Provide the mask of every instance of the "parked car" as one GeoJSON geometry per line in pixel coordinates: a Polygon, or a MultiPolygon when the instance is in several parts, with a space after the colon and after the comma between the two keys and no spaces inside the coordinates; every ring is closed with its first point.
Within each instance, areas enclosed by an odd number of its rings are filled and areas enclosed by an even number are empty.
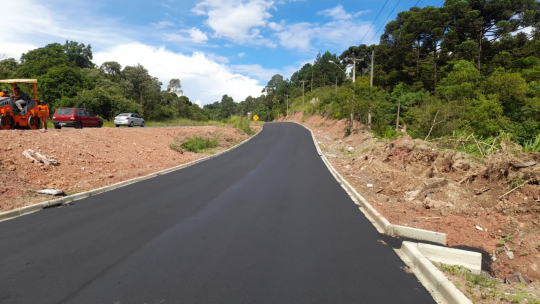
{"type": "Polygon", "coordinates": [[[121,125],[125,125],[129,127],[132,127],[136,125],[141,125],[139,126],[144,127],[145,123],[144,119],[137,114],[133,113],[122,113],[117,115],[114,119],[114,123],[116,127],[120,127],[121,125]]]}
{"type": "Polygon", "coordinates": [[[89,127],[96,127],[101,128],[103,125],[103,119],[97,117],[90,111],[85,109],[79,108],[67,108],[63,107],[57,109],[52,118],[55,129],[60,129],[63,127],[73,127],[79,129],[89,127]]]}

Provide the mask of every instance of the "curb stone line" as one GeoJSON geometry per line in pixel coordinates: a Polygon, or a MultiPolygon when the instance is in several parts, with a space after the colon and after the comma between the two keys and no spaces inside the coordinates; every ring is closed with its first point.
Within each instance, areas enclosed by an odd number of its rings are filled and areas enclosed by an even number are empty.
{"type": "Polygon", "coordinates": [[[210,159],[231,151],[244,144],[253,138],[259,135],[264,129],[264,123],[261,130],[252,136],[240,143],[224,151],[190,162],[156,172],[140,177],[138,177],[123,181],[110,185],[95,189],[67,196],[64,197],[35,204],[0,213],[0,222],[12,219],[24,215],[36,212],[48,207],[68,204],[74,201],[82,199],[116,189],[125,186],[141,181],[162,175],[188,167],[210,159]]]}
{"type": "MultiPolygon", "coordinates": [[[[472,302],[429,261],[417,248],[418,244],[406,241],[403,241],[401,249],[394,249],[398,255],[411,269],[420,281],[426,288],[438,303],[459,304],[468,304],[472,302]]],[[[302,126],[311,133],[317,152],[329,170],[346,191],[354,202],[361,207],[358,207],[373,224],[379,233],[386,234],[392,236],[401,236],[422,241],[430,241],[436,243],[440,243],[446,246],[446,234],[426,230],[407,227],[392,224],[376,211],[335,169],[324,155],[321,150],[313,132],[308,128],[300,123],[292,122],[302,126]]],[[[441,250],[449,249],[442,247],[441,250]]],[[[468,251],[460,250],[469,254],[468,251]]]]}
{"type": "Polygon", "coordinates": [[[405,257],[408,265],[417,277],[424,279],[432,290],[440,296],[449,304],[465,304],[472,303],[462,292],[439,271],[417,248],[418,244],[412,242],[404,241],[401,248],[399,250],[405,257]]]}
{"type": "Polygon", "coordinates": [[[378,232],[396,237],[402,237],[422,241],[427,241],[444,245],[446,245],[447,234],[427,230],[396,225],[392,224],[385,218],[364,198],[349,183],[332,165],[321,150],[313,132],[308,128],[301,124],[297,123],[305,128],[310,132],[318,153],[325,164],[336,179],[346,191],[354,202],[359,205],[360,209],[365,215],[374,225],[378,232]]]}

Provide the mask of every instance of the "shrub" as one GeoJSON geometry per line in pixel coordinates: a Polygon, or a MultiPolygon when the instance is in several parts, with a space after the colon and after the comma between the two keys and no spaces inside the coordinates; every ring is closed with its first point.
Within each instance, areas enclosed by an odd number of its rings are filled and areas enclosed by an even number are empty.
{"type": "Polygon", "coordinates": [[[174,150],[182,153],[182,149],[196,153],[203,152],[209,148],[214,148],[218,146],[219,135],[214,138],[210,138],[206,136],[203,138],[198,136],[194,136],[183,142],[178,139],[175,140],[169,144],[169,147],[174,150]]]}
{"type": "Polygon", "coordinates": [[[253,129],[251,129],[250,125],[250,121],[245,117],[234,116],[229,119],[229,123],[232,123],[234,128],[235,128],[239,129],[243,131],[248,135],[252,135],[255,133],[253,129]]]}

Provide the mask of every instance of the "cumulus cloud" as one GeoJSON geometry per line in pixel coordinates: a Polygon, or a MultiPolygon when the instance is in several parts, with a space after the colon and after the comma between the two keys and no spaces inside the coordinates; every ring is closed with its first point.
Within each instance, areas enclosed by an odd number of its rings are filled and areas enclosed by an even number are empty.
{"type": "Polygon", "coordinates": [[[225,38],[240,44],[259,45],[270,47],[276,46],[272,41],[263,37],[260,33],[260,28],[265,27],[268,19],[273,16],[267,11],[273,8],[273,1],[259,0],[205,0],[198,3],[192,10],[196,15],[207,16],[206,24],[214,31],[213,37],[220,38],[225,38]]]}
{"type": "Polygon", "coordinates": [[[282,46],[289,49],[296,49],[304,52],[313,50],[312,41],[315,41],[318,45],[327,46],[333,46],[338,45],[342,47],[346,47],[358,44],[360,40],[368,30],[372,33],[372,29],[369,29],[369,22],[354,22],[350,20],[337,20],[320,25],[306,22],[287,25],[285,30],[274,34],[279,40],[282,46]]]}
{"type": "Polygon", "coordinates": [[[280,70],[276,69],[264,69],[261,65],[257,64],[249,64],[245,65],[232,65],[231,67],[234,71],[238,73],[247,75],[258,79],[264,83],[268,82],[274,74],[281,74],[280,70]]]}
{"type": "Polygon", "coordinates": [[[149,23],[153,26],[158,29],[161,29],[166,27],[175,26],[175,23],[168,21],[159,21],[161,22],[153,23],[149,23]]]}
{"type": "Polygon", "coordinates": [[[358,13],[351,14],[346,12],[342,5],[337,5],[336,7],[324,10],[317,13],[317,15],[324,15],[325,17],[329,17],[334,19],[335,20],[348,20],[366,13],[370,12],[369,10],[357,12],[358,13]]]}
{"type": "Polygon", "coordinates": [[[225,65],[209,59],[204,53],[198,52],[188,55],[173,52],[163,47],[154,47],[139,43],[128,43],[119,45],[94,54],[94,62],[99,65],[106,61],[117,61],[123,66],[141,64],[148,70],[151,75],[159,78],[162,83],[166,84],[173,78],[181,78],[184,93],[192,99],[199,100],[201,105],[211,103],[217,100],[221,100],[222,95],[226,94],[233,97],[238,102],[243,100],[248,96],[259,96],[263,87],[259,85],[257,80],[240,74],[225,65]]]}
{"type": "Polygon", "coordinates": [[[246,56],[246,53],[242,52],[236,55],[241,58],[242,58],[246,56]]]}
{"type": "Polygon", "coordinates": [[[176,34],[166,34],[165,36],[165,40],[167,41],[184,42],[189,42],[197,44],[203,44],[207,42],[208,38],[206,34],[199,29],[194,27],[188,30],[181,30],[180,32],[188,33],[189,37],[186,37],[182,35],[176,34]]]}

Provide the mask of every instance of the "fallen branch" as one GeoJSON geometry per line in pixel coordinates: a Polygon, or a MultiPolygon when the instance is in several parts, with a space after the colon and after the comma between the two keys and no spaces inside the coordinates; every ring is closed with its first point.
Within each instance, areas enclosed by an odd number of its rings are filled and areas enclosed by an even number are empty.
{"type": "Polygon", "coordinates": [[[472,177],[479,175],[478,174],[478,173],[473,173],[469,175],[459,181],[458,180],[458,184],[461,184],[466,181],[472,177]]]}
{"type": "Polygon", "coordinates": [[[56,160],[47,156],[41,154],[32,150],[33,149],[28,149],[22,152],[22,154],[29,159],[34,163],[41,163],[41,162],[47,165],[59,165],[59,162],[56,160]]]}
{"type": "Polygon", "coordinates": [[[524,182],[518,186],[512,189],[506,193],[499,197],[499,199],[500,199],[511,193],[517,189],[522,187],[523,185],[528,184],[528,182],[532,180],[534,178],[530,178],[532,179],[529,179],[524,182]]]}

